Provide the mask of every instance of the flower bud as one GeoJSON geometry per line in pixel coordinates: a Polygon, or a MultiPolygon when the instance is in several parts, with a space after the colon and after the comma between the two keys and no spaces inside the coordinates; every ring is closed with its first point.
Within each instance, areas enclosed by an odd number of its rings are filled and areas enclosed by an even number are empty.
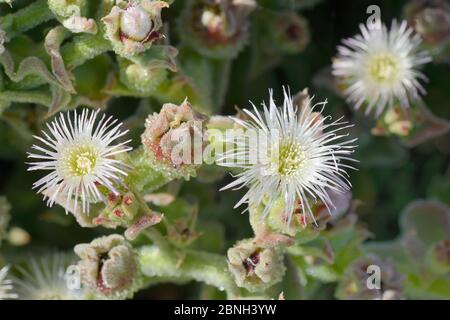
{"type": "Polygon", "coordinates": [[[249,14],[256,8],[256,2],[253,0],[190,0],[186,6],[182,15],[180,25],[180,35],[185,42],[202,54],[214,58],[231,58],[237,55],[247,42],[249,25],[248,18],[249,14]]]}
{"type": "Polygon", "coordinates": [[[132,40],[137,41],[143,41],[147,37],[150,32],[152,28],[152,21],[148,17],[147,13],[141,6],[137,5],[132,5],[127,8],[123,12],[120,17],[120,21],[121,31],[124,36],[132,40]]]}
{"type": "Polygon", "coordinates": [[[106,227],[112,228],[116,228],[118,226],[122,226],[127,227],[135,221],[138,215],[139,205],[133,193],[129,192],[122,195],[120,194],[116,195],[111,193],[108,196],[108,203],[106,207],[97,218],[94,219],[94,224],[98,225],[102,225],[106,227]]]}
{"type": "Polygon", "coordinates": [[[450,36],[450,4],[445,0],[430,0],[432,1],[415,0],[407,4],[404,9],[406,18],[409,24],[414,27],[423,40],[425,45],[430,47],[430,52],[437,60],[440,58],[446,59],[446,51],[449,46],[450,36]]]}
{"type": "Polygon", "coordinates": [[[8,241],[11,245],[16,246],[22,246],[26,245],[30,242],[31,238],[30,234],[25,230],[21,228],[17,227],[13,227],[9,230],[8,237],[8,241]]]}
{"type": "MultiPolygon", "coordinates": [[[[412,111],[406,111],[402,108],[398,106],[393,107],[388,109],[378,121],[376,126],[372,130],[372,135],[388,135],[393,134],[402,137],[408,137],[414,128],[413,121],[416,118],[412,111]]],[[[414,121],[417,123],[419,121],[414,121]]]]}
{"type": "Polygon", "coordinates": [[[131,62],[124,59],[119,59],[120,71],[120,78],[121,82],[125,84],[129,88],[138,92],[145,94],[152,92],[166,79],[167,75],[167,70],[160,68],[151,68],[134,63],[131,62]]]}
{"type": "Polygon", "coordinates": [[[127,228],[125,235],[128,240],[134,240],[142,231],[151,226],[158,223],[162,220],[162,215],[156,212],[152,212],[151,214],[141,212],[140,208],[140,204],[134,193],[130,192],[126,192],[126,193],[118,195],[110,193],[107,198],[107,205],[97,217],[93,219],[93,225],[100,225],[104,227],[114,229],[120,226],[127,228]]]}
{"type": "Polygon", "coordinates": [[[370,299],[374,300],[401,299],[403,296],[404,282],[404,276],[398,272],[393,264],[382,260],[376,256],[372,255],[357,260],[347,267],[347,269],[340,281],[336,294],[339,299],[370,299]],[[378,275],[376,269],[380,271],[378,275]]]}
{"type": "Polygon", "coordinates": [[[445,0],[435,0],[429,1],[418,0],[412,1],[405,7],[405,14],[408,21],[416,30],[421,36],[424,41],[429,44],[437,44],[441,43],[450,37],[450,4],[445,0]]]}
{"type": "Polygon", "coordinates": [[[140,279],[140,273],[136,258],[136,254],[131,246],[122,236],[113,234],[95,239],[89,244],[80,244],[75,246],[74,251],[81,259],[78,263],[83,284],[89,286],[99,297],[116,298],[124,298],[131,297],[139,285],[140,279]]]}
{"type": "Polygon", "coordinates": [[[166,1],[139,0],[126,2],[122,1],[116,1],[117,5],[113,7],[110,13],[102,19],[106,29],[106,36],[111,42],[116,53],[124,57],[130,57],[136,54],[141,53],[150,48],[154,41],[162,37],[158,30],[162,27],[161,10],[169,6],[166,1]]]}
{"type": "Polygon", "coordinates": [[[281,281],[284,275],[286,269],[283,262],[283,256],[282,251],[278,248],[271,248],[258,245],[254,239],[247,239],[237,242],[233,247],[229,249],[227,254],[228,258],[228,268],[235,278],[236,283],[239,287],[243,287],[253,292],[258,291],[262,291],[271,286],[281,281]]]}
{"type": "Polygon", "coordinates": [[[287,13],[277,14],[270,20],[270,26],[266,26],[270,29],[269,35],[272,42],[272,46],[288,54],[295,54],[303,51],[310,41],[310,34],[307,20],[300,15],[294,12],[289,12],[287,13]]]}
{"type": "MultiPolygon", "coordinates": [[[[332,219],[336,219],[349,210],[351,202],[352,196],[351,192],[338,193],[332,190],[328,190],[328,195],[335,205],[335,208],[330,208],[331,212],[322,201],[311,202],[310,207],[312,213],[306,212],[299,201],[292,214],[285,211],[285,203],[281,197],[277,200],[269,213],[266,221],[267,225],[272,231],[292,236],[297,236],[298,241],[300,237],[304,242],[317,236],[321,230],[325,229],[327,225],[332,219]],[[290,222],[288,221],[290,214],[292,218],[290,222]]],[[[261,216],[263,209],[264,203],[258,208],[250,210],[252,227],[257,230],[257,225],[264,222],[261,216]]]]}
{"type": "Polygon", "coordinates": [[[325,229],[327,222],[332,218],[327,211],[325,205],[320,202],[311,205],[312,216],[308,213],[303,212],[303,209],[300,203],[298,203],[292,215],[292,221],[288,222],[289,214],[285,210],[285,205],[283,200],[279,199],[269,214],[267,221],[268,226],[274,231],[292,236],[296,236],[298,234],[304,239],[312,239],[319,235],[320,231],[325,229]]]}
{"type": "Polygon", "coordinates": [[[122,203],[121,207],[124,213],[127,217],[134,217],[138,211],[139,207],[139,204],[136,198],[133,193],[129,192],[123,196],[122,203]]]}
{"type": "Polygon", "coordinates": [[[156,113],[148,117],[145,125],[146,129],[141,138],[144,146],[150,159],[155,165],[174,177],[183,177],[187,179],[194,174],[197,167],[202,161],[204,142],[204,134],[203,123],[206,119],[206,117],[194,111],[189,102],[186,100],[179,106],[170,103],[164,104],[159,114],[156,113]]]}
{"type": "Polygon", "coordinates": [[[155,45],[144,53],[130,58],[129,59],[118,57],[119,67],[119,73],[120,81],[127,87],[132,90],[144,96],[152,95],[155,91],[167,77],[169,70],[173,72],[177,72],[177,67],[175,59],[178,53],[177,49],[171,46],[165,45],[155,45]]]}
{"type": "Polygon", "coordinates": [[[408,136],[411,131],[412,127],[412,123],[410,121],[404,120],[395,123],[389,126],[389,130],[390,132],[399,136],[408,136]]]}
{"type": "Polygon", "coordinates": [[[121,200],[121,196],[120,195],[113,192],[109,192],[107,198],[107,205],[111,207],[114,207],[120,204],[121,200]]]}

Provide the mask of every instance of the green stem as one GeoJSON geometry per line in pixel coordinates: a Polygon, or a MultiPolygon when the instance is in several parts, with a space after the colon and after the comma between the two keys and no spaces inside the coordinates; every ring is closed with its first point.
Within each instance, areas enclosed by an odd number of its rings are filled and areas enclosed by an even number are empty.
{"type": "Polygon", "coordinates": [[[170,179],[164,176],[163,172],[158,172],[149,160],[143,147],[142,146],[129,153],[130,161],[133,168],[132,172],[127,176],[126,181],[127,185],[131,185],[135,187],[139,192],[145,194],[152,191],[157,189],[167,183],[170,179]]]}
{"type": "Polygon", "coordinates": [[[68,69],[71,70],[83,64],[87,61],[94,58],[99,55],[111,49],[111,46],[108,40],[104,39],[104,38],[100,32],[96,35],[84,34],[74,38],[73,41],[65,45],[61,49],[61,54],[63,58],[65,64],[68,69]]]}
{"type": "Polygon", "coordinates": [[[215,106],[215,113],[220,113],[222,107],[225,101],[226,93],[227,93],[230,76],[232,61],[228,59],[226,60],[222,60],[212,61],[214,68],[214,76],[215,80],[214,83],[215,89],[213,90],[215,98],[214,104],[215,106]]]}
{"type": "Polygon", "coordinates": [[[226,291],[229,298],[236,298],[240,296],[239,291],[231,275],[228,271],[227,263],[225,257],[217,254],[188,250],[184,251],[185,254],[182,260],[175,254],[173,250],[168,250],[154,245],[141,247],[139,251],[139,260],[143,274],[147,277],[165,277],[183,279],[187,279],[199,281],[226,291]]]}
{"type": "Polygon", "coordinates": [[[35,103],[47,106],[50,106],[52,102],[52,97],[48,90],[44,91],[45,90],[30,90],[26,91],[4,91],[0,92],[0,101],[10,102],[23,103],[35,103]]]}
{"type": "Polygon", "coordinates": [[[15,12],[2,17],[2,22],[0,22],[0,29],[3,29],[7,34],[8,39],[11,39],[19,34],[27,31],[33,28],[42,23],[54,18],[53,13],[49,9],[46,0],[38,0],[26,7],[15,12]]]}
{"type": "MultiPolygon", "coordinates": [[[[143,273],[146,277],[145,286],[148,286],[154,283],[155,279],[167,279],[171,282],[185,282],[191,280],[199,281],[226,291],[230,297],[237,297],[239,294],[239,290],[236,286],[234,281],[228,271],[226,259],[221,255],[190,250],[182,251],[177,254],[176,249],[171,246],[160,232],[154,228],[148,228],[144,233],[153,243],[153,245],[142,247],[139,252],[139,259],[143,273]]],[[[137,198],[144,210],[152,212],[140,195],[136,194],[137,198]]]]}
{"type": "Polygon", "coordinates": [[[169,243],[164,237],[157,229],[153,228],[148,228],[142,233],[146,236],[151,240],[153,244],[166,251],[169,252],[174,249],[171,247],[169,243]]]}

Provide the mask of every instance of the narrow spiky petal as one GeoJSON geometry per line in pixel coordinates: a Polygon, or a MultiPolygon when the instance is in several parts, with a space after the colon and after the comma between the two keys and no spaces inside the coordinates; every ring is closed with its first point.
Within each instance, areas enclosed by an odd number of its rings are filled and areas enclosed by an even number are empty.
{"type": "Polygon", "coordinates": [[[82,287],[72,288],[68,276],[78,277],[78,273],[68,273],[68,267],[76,263],[75,257],[61,253],[56,252],[52,253],[48,253],[41,257],[30,257],[24,265],[16,266],[17,274],[13,279],[20,300],[78,300],[83,299],[85,292],[82,287]]]}
{"type": "Polygon", "coordinates": [[[8,279],[7,277],[9,269],[9,266],[6,266],[0,269],[0,300],[13,299],[19,298],[17,294],[12,292],[13,288],[13,285],[12,280],[8,279]]]}

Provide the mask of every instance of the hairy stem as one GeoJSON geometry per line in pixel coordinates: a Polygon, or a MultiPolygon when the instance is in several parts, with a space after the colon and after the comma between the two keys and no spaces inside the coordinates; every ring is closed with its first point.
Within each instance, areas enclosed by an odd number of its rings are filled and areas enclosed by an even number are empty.
{"type": "Polygon", "coordinates": [[[139,261],[143,274],[147,277],[165,277],[199,281],[226,291],[229,298],[235,298],[239,296],[239,291],[231,275],[228,271],[227,263],[225,257],[215,254],[190,250],[183,251],[183,255],[176,255],[174,251],[155,245],[141,247],[139,251],[139,261]]]}
{"type": "Polygon", "coordinates": [[[110,43],[99,34],[95,35],[84,34],[74,38],[73,41],[63,46],[61,50],[61,54],[65,63],[66,67],[71,70],[81,65],[87,61],[94,58],[99,55],[111,49],[110,43]]]}
{"type": "Polygon", "coordinates": [[[215,85],[215,90],[214,88],[215,96],[215,113],[220,113],[220,110],[224,104],[229,82],[231,69],[231,65],[232,61],[228,59],[224,60],[218,60],[213,62],[214,69],[215,85]]]}
{"type": "Polygon", "coordinates": [[[2,22],[0,22],[0,29],[3,29],[7,34],[8,39],[11,39],[19,34],[27,31],[33,28],[42,23],[54,18],[53,13],[49,9],[46,0],[38,0],[26,7],[8,15],[2,17],[2,22]]]}
{"type": "Polygon", "coordinates": [[[142,146],[132,151],[129,155],[130,157],[130,163],[134,169],[127,177],[126,181],[128,185],[132,185],[136,188],[138,192],[145,194],[152,191],[157,189],[164,185],[177,177],[172,177],[162,169],[157,167],[150,161],[146,152],[142,146]]]}

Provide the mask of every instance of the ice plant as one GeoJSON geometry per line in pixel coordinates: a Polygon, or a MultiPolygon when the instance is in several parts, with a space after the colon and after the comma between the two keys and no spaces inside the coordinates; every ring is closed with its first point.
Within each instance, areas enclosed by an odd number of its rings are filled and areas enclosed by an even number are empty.
{"type": "Polygon", "coordinates": [[[381,114],[387,106],[390,107],[398,101],[402,107],[408,108],[411,100],[416,100],[426,92],[419,80],[428,80],[417,68],[431,61],[431,59],[426,51],[419,51],[419,45],[421,41],[421,37],[408,27],[406,21],[399,24],[394,20],[389,31],[385,25],[371,27],[360,24],[361,33],[351,38],[343,40],[343,45],[338,46],[338,54],[333,63],[333,75],[337,77],[345,87],[345,94],[349,103],[357,110],[366,102],[366,114],[375,109],[377,116],[381,114]]]}
{"type": "Polygon", "coordinates": [[[277,44],[277,48],[281,49],[284,52],[291,54],[295,54],[303,51],[310,41],[310,33],[307,20],[302,16],[295,13],[289,12],[287,13],[279,14],[271,16],[264,16],[263,23],[268,24],[270,40],[277,44]]]}
{"type": "Polygon", "coordinates": [[[90,203],[102,201],[104,197],[98,189],[99,184],[116,193],[116,186],[126,174],[126,164],[114,157],[119,154],[131,150],[126,145],[129,141],[112,144],[115,140],[125,135],[128,131],[121,131],[121,123],[116,119],[104,115],[98,120],[99,110],[95,111],[83,109],[81,113],[73,112],[65,115],[61,113],[51,124],[47,124],[48,132],[42,131],[43,137],[34,136],[44,145],[40,146],[36,145],[31,146],[38,153],[29,153],[27,157],[36,160],[30,163],[29,171],[40,170],[51,171],[47,175],[34,183],[33,188],[39,188],[37,192],[44,194],[44,199],[48,198],[47,202],[48,206],[52,206],[61,194],[65,199],[65,205],[66,211],[77,212],[80,200],[82,213],[89,213],[90,203]]]}
{"type": "Polygon", "coordinates": [[[10,292],[13,288],[12,281],[6,278],[9,270],[9,266],[6,266],[0,269],[0,300],[12,299],[16,299],[18,297],[17,294],[10,292]]]}
{"type": "Polygon", "coordinates": [[[290,94],[284,90],[284,103],[281,109],[277,108],[270,90],[270,102],[268,108],[263,102],[263,110],[261,114],[253,104],[254,112],[243,110],[249,117],[248,121],[235,118],[236,122],[246,129],[236,137],[225,140],[235,145],[232,149],[225,152],[217,162],[221,165],[244,170],[236,175],[237,179],[226,186],[221,190],[246,186],[250,189],[236,205],[236,207],[246,202],[250,205],[266,204],[261,216],[266,217],[280,197],[285,203],[284,213],[286,217],[287,226],[291,223],[294,211],[299,204],[302,211],[314,220],[310,200],[321,200],[329,210],[334,206],[326,190],[344,192],[350,188],[350,182],[346,179],[347,174],[344,168],[354,168],[342,162],[354,160],[348,156],[353,152],[355,139],[351,140],[341,140],[348,135],[340,133],[349,126],[340,119],[327,123],[328,117],[322,117],[315,111],[317,106],[322,106],[322,111],[327,101],[311,106],[312,98],[304,104],[301,109],[296,107],[290,94]],[[258,140],[255,144],[251,142],[255,135],[258,140]]]}
{"type": "Polygon", "coordinates": [[[209,299],[450,299],[450,227],[449,156],[445,136],[450,130],[450,122],[445,83],[450,55],[450,2],[446,0],[404,0],[391,7],[369,6],[350,16],[329,0],[0,0],[0,161],[6,169],[0,184],[0,242],[0,298],[39,299],[134,299],[148,298],[209,299]],[[310,84],[346,97],[362,110],[382,113],[374,121],[349,111],[350,103],[330,103],[312,100],[306,89],[283,99],[283,91],[263,107],[238,109],[244,95],[261,96],[261,87],[281,81],[310,84]],[[363,33],[341,43],[341,38],[321,36],[320,44],[311,40],[323,31],[354,27],[354,34],[361,33],[357,25],[376,18],[378,10],[408,21],[391,27],[391,21],[363,26],[363,33]],[[429,84],[425,86],[418,68],[428,61],[427,54],[433,58],[429,84]],[[240,218],[230,213],[237,202],[249,212],[240,218]],[[132,152],[126,146],[125,128],[135,138],[132,152]],[[110,109],[123,117],[125,129],[108,115],[110,109]],[[336,55],[333,79],[324,65],[336,55]],[[353,158],[361,159],[361,172],[351,172],[353,158]],[[14,165],[29,150],[29,166],[14,165]],[[414,199],[413,194],[430,198],[412,202],[403,212],[401,206],[414,199]],[[218,191],[235,179],[227,188],[242,188],[240,193],[218,191]],[[422,101],[412,101],[423,94],[422,84],[430,94],[422,101]],[[65,250],[64,255],[48,252],[49,246],[65,250]],[[356,136],[360,141],[357,155],[352,155],[356,136]],[[323,46],[340,47],[330,56],[323,46]],[[41,255],[36,259],[26,254],[30,249],[41,255]],[[405,171],[391,170],[408,162],[405,171]],[[60,215],[61,206],[74,216],[60,215]],[[398,216],[398,228],[388,228],[398,216]],[[345,120],[356,124],[351,130],[345,120]]]}

